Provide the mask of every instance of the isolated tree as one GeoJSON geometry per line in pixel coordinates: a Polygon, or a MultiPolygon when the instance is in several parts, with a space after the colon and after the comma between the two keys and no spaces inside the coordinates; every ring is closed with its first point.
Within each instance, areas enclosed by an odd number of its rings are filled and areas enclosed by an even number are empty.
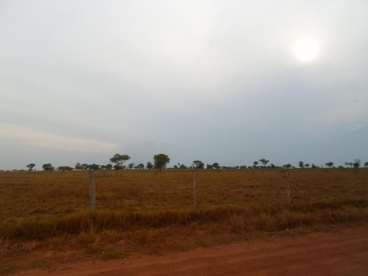
{"type": "Polygon", "coordinates": [[[303,161],[299,161],[299,168],[304,168],[305,166],[303,161]]]}
{"type": "Polygon", "coordinates": [[[282,166],[284,167],[282,168],[288,169],[292,168],[292,165],[290,164],[286,164],[282,166]]]}
{"type": "Polygon", "coordinates": [[[364,167],[368,168],[368,162],[365,162],[364,165],[364,167]]]}
{"type": "Polygon", "coordinates": [[[99,168],[106,170],[111,170],[113,166],[111,164],[107,164],[105,165],[101,165],[101,167],[99,168]]]}
{"type": "Polygon", "coordinates": [[[43,164],[42,167],[44,171],[53,171],[54,169],[53,165],[50,163],[45,163],[47,164],[43,164]]]}
{"type": "Polygon", "coordinates": [[[134,163],[130,163],[128,166],[129,169],[133,169],[134,167],[134,163]]]}
{"type": "Polygon", "coordinates": [[[332,168],[334,165],[334,163],[330,161],[330,162],[325,163],[325,164],[328,168],[332,168]]]}
{"type": "Polygon", "coordinates": [[[88,164],[87,167],[88,170],[93,170],[94,171],[99,170],[101,166],[97,164],[88,164]]]}
{"type": "Polygon", "coordinates": [[[31,163],[26,166],[30,172],[31,171],[33,170],[33,169],[36,165],[33,163],[31,163]]]}
{"type": "Polygon", "coordinates": [[[305,164],[304,165],[305,168],[309,168],[310,166],[311,165],[307,163],[305,164]]]}
{"type": "Polygon", "coordinates": [[[204,169],[204,164],[203,162],[199,160],[195,160],[194,162],[193,160],[193,167],[196,169],[204,169]]]}
{"type": "Polygon", "coordinates": [[[266,167],[269,162],[270,161],[264,158],[260,159],[259,162],[261,162],[263,167],[266,167]]]}
{"type": "Polygon", "coordinates": [[[130,159],[130,156],[125,154],[120,154],[116,153],[110,160],[114,165],[114,167],[116,170],[125,168],[123,166],[124,162],[130,159]]]}
{"type": "Polygon", "coordinates": [[[215,169],[220,169],[220,167],[219,163],[216,162],[212,164],[212,168],[215,169]]]}
{"type": "Polygon", "coordinates": [[[179,163],[175,165],[174,164],[174,168],[179,169],[187,169],[187,166],[185,164],[179,163]]]}
{"type": "Polygon", "coordinates": [[[90,168],[90,164],[84,163],[81,165],[83,170],[89,170],[90,168]]]}
{"type": "Polygon", "coordinates": [[[150,170],[151,169],[153,169],[153,164],[151,162],[147,162],[146,167],[146,168],[150,170]]]}
{"type": "Polygon", "coordinates": [[[77,170],[88,170],[90,165],[86,163],[81,164],[81,163],[78,162],[75,166],[74,168],[77,170]]]}
{"type": "Polygon", "coordinates": [[[72,167],[68,166],[59,166],[58,169],[60,171],[64,171],[62,172],[67,171],[71,171],[74,169],[72,167]]]}
{"type": "Polygon", "coordinates": [[[353,163],[353,167],[356,169],[360,168],[361,164],[361,160],[359,159],[355,159],[353,163]]]}
{"type": "Polygon", "coordinates": [[[142,163],[139,164],[134,167],[137,169],[144,169],[144,164],[142,163]]]}
{"type": "Polygon", "coordinates": [[[154,155],[154,165],[155,169],[161,169],[159,170],[165,169],[167,165],[170,161],[170,159],[168,155],[161,153],[159,154],[154,155]]]}
{"type": "Polygon", "coordinates": [[[254,161],[253,163],[253,167],[257,167],[258,165],[258,161],[254,161]]]}
{"type": "Polygon", "coordinates": [[[211,164],[207,164],[206,167],[206,169],[220,169],[220,167],[219,163],[215,162],[211,164]]]}

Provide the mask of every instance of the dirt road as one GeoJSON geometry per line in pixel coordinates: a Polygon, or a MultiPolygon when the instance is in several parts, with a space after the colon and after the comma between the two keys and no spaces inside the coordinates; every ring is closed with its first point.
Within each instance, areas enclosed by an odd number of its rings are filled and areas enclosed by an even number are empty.
{"type": "MultiPolygon", "coordinates": [[[[343,275],[350,276],[368,275],[368,226],[340,231],[336,233],[315,233],[293,238],[281,238],[264,241],[245,242],[231,245],[196,250],[164,256],[150,256],[130,259],[122,261],[79,263],[63,270],[44,273],[50,275],[92,275],[96,276],[131,275],[295,275],[299,276],[304,275],[343,275]]],[[[41,271],[26,273],[30,275],[42,275],[41,271]]]]}

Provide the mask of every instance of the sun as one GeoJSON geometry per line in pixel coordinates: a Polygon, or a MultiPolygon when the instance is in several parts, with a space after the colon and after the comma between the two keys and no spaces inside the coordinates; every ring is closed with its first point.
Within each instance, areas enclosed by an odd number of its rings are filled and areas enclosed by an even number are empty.
{"type": "Polygon", "coordinates": [[[316,40],[312,38],[303,38],[296,41],[293,46],[292,49],[294,55],[297,60],[303,63],[310,63],[314,61],[319,57],[320,51],[320,43],[316,40]]]}

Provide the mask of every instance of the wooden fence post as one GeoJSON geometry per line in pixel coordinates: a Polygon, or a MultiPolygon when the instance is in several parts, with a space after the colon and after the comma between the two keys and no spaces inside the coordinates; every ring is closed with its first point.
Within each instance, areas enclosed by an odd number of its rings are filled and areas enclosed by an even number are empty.
{"type": "Polygon", "coordinates": [[[291,193],[292,191],[291,190],[292,186],[291,188],[290,177],[290,173],[288,170],[286,174],[287,186],[287,198],[288,204],[290,207],[292,199],[291,196],[292,196],[291,193]]]}
{"type": "Polygon", "coordinates": [[[193,184],[192,189],[193,187],[193,208],[196,209],[197,207],[197,185],[195,169],[193,169],[192,176],[192,180],[193,184]]]}
{"type": "Polygon", "coordinates": [[[289,181],[288,179],[288,183],[287,196],[288,204],[290,207],[291,203],[291,186],[289,181]]]}
{"type": "Polygon", "coordinates": [[[89,173],[89,194],[90,207],[93,212],[96,208],[96,175],[94,170],[90,170],[89,173]]]}

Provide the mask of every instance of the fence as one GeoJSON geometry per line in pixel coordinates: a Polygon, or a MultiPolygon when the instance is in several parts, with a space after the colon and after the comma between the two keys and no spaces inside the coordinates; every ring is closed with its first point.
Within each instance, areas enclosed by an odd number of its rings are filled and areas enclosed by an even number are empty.
{"type": "Polygon", "coordinates": [[[206,209],[214,207],[231,206],[247,207],[252,206],[276,206],[285,207],[293,205],[333,204],[337,205],[349,202],[366,202],[368,198],[368,171],[362,170],[358,173],[348,170],[301,170],[288,172],[277,170],[240,170],[238,171],[174,171],[166,172],[144,171],[106,171],[88,172],[84,171],[68,172],[1,173],[0,174],[0,219],[30,216],[54,216],[87,209],[98,210],[119,210],[139,212],[148,211],[195,209],[206,209]]]}

